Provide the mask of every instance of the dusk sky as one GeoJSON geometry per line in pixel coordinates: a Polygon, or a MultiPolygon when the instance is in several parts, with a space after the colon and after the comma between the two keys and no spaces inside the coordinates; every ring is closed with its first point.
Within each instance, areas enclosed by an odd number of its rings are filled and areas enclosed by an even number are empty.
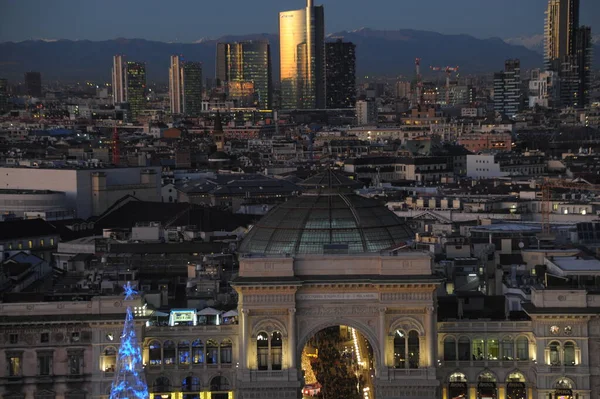
{"type": "MultiPolygon", "coordinates": [[[[306,2],[302,0],[238,0],[220,1],[198,0],[105,0],[99,1],[77,0],[0,0],[0,41],[20,41],[30,39],[78,39],[101,40],[123,37],[165,41],[192,42],[204,37],[215,38],[225,34],[277,33],[278,11],[302,8],[306,2]]],[[[465,33],[482,38],[495,36],[504,38],[535,35],[543,32],[544,12],[547,0],[315,0],[315,4],[323,4],[325,9],[327,33],[366,27],[377,29],[417,29],[453,34],[465,33]]],[[[591,25],[594,34],[600,33],[600,0],[581,0],[581,24],[591,25]]]]}

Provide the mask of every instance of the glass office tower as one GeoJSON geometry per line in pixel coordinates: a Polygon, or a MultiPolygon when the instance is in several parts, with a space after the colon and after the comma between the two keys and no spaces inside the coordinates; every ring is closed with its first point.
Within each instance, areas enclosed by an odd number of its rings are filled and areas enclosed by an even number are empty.
{"type": "Polygon", "coordinates": [[[130,61],[126,63],[126,87],[127,101],[130,107],[131,117],[133,119],[137,118],[141,112],[145,108],[146,100],[145,96],[146,86],[146,71],[144,63],[130,61]]]}
{"type": "Polygon", "coordinates": [[[267,41],[251,41],[220,43],[217,44],[216,69],[216,77],[220,85],[231,87],[239,87],[239,82],[246,82],[245,86],[252,81],[256,96],[255,106],[262,109],[270,109],[272,101],[270,46],[267,41]]]}
{"type": "Polygon", "coordinates": [[[355,72],[356,68],[355,45],[350,42],[343,42],[340,38],[334,42],[326,43],[326,104],[327,108],[350,108],[355,106],[356,98],[356,79],[355,72]]]}
{"type": "Polygon", "coordinates": [[[202,107],[202,92],[203,88],[202,81],[202,63],[198,62],[186,62],[183,63],[183,77],[182,81],[183,91],[183,111],[186,116],[196,117],[200,115],[202,107]]]}
{"type": "Polygon", "coordinates": [[[280,49],[280,72],[282,109],[325,109],[325,72],[324,11],[322,6],[314,6],[312,0],[307,0],[307,8],[300,10],[287,11],[279,13],[280,49]]]}

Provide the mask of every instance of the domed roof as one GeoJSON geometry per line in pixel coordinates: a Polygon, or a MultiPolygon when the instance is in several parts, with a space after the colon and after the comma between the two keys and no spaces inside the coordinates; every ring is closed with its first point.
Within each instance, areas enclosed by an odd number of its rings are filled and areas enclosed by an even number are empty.
{"type": "MultiPolygon", "coordinates": [[[[281,254],[368,253],[377,252],[414,238],[414,234],[397,215],[383,206],[378,201],[359,196],[345,190],[352,180],[343,177],[337,191],[333,191],[333,184],[327,184],[327,188],[313,191],[309,191],[274,208],[251,229],[240,246],[239,253],[274,254],[281,254]]],[[[339,181],[331,175],[327,177],[313,177],[308,179],[308,186],[314,187],[313,183],[339,181]]]]}

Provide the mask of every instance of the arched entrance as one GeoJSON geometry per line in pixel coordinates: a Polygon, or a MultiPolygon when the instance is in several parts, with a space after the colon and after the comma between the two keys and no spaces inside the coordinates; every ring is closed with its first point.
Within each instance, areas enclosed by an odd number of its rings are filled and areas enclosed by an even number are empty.
{"type": "Polygon", "coordinates": [[[489,371],[485,371],[480,374],[478,378],[477,391],[477,399],[497,399],[498,397],[497,380],[495,375],[489,371]]]}
{"type": "Polygon", "coordinates": [[[525,377],[521,372],[516,371],[509,374],[507,378],[506,387],[506,391],[507,399],[527,399],[527,390],[525,377]]]}
{"type": "Polygon", "coordinates": [[[351,399],[371,399],[375,398],[374,379],[375,360],[373,348],[368,339],[358,330],[350,326],[340,325],[339,326],[325,327],[312,336],[303,347],[300,364],[303,378],[302,396],[307,399],[315,396],[332,397],[341,397],[351,399]]]}
{"type": "Polygon", "coordinates": [[[556,381],[554,393],[552,397],[554,399],[575,399],[574,392],[574,386],[573,381],[568,378],[563,377],[556,381]]]}
{"type": "Polygon", "coordinates": [[[465,374],[459,372],[455,372],[450,375],[448,382],[448,399],[464,399],[468,397],[468,384],[467,379],[465,374]]]}

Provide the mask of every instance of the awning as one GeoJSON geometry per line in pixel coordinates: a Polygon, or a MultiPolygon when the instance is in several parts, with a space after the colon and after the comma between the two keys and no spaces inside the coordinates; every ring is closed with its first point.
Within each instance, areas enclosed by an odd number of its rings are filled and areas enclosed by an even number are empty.
{"type": "Polygon", "coordinates": [[[231,310],[229,311],[228,311],[223,314],[222,313],[222,317],[233,317],[238,316],[238,311],[236,310],[231,310]]]}
{"type": "Polygon", "coordinates": [[[206,308],[201,310],[197,312],[197,315],[204,316],[213,316],[220,315],[222,312],[213,308],[209,307],[206,308]]]}

